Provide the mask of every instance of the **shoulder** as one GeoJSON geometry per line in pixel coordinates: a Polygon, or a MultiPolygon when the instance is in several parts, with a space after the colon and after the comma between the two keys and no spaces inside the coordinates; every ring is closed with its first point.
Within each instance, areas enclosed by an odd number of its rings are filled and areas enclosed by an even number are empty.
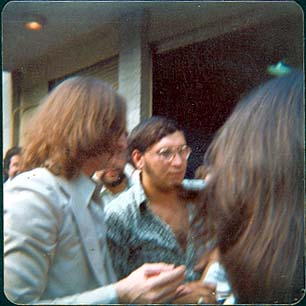
{"type": "Polygon", "coordinates": [[[139,208],[137,201],[137,193],[133,186],[118,197],[109,203],[105,208],[105,220],[107,228],[106,234],[110,245],[114,244],[118,246],[127,245],[128,242],[133,234],[132,234],[138,227],[141,216],[139,208]]]}
{"type": "Polygon", "coordinates": [[[4,213],[18,215],[31,218],[35,215],[43,216],[44,215],[48,216],[56,214],[58,218],[61,218],[61,209],[64,203],[67,202],[68,197],[61,185],[59,178],[54,175],[46,169],[42,168],[35,168],[37,169],[22,173],[15,177],[4,189],[4,213]]]}
{"type": "Polygon", "coordinates": [[[56,176],[46,169],[44,168],[37,168],[26,172],[24,172],[18,175],[6,185],[7,189],[9,190],[19,188],[25,188],[23,189],[31,188],[36,189],[34,188],[45,186],[51,186],[55,187],[57,185],[57,181],[56,176]]]}
{"type": "Polygon", "coordinates": [[[130,189],[123,193],[117,198],[109,203],[105,210],[105,219],[108,229],[107,233],[108,237],[114,235],[119,232],[125,235],[129,232],[134,230],[138,227],[140,220],[142,216],[140,208],[140,202],[139,191],[134,184],[130,189]]]}
{"type": "Polygon", "coordinates": [[[61,195],[65,194],[65,180],[53,174],[45,168],[37,168],[30,171],[24,172],[20,174],[7,184],[4,191],[4,195],[20,195],[21,193],[26,194],[26,193],[31,194],[30,193],[39,195],[43,197],[48,197],[52,198],[61,195]]]}
{"type": "Polygon", "coordinates": [[[137,199],[137,189],[135,185],[132,185],[129,189],[121,193],[117,198],[113,200],[106,206],[105,211],[106,216],[113,214],[122,214],[128,211],[133,211],[137,210],[138,206],[137,199]]]}

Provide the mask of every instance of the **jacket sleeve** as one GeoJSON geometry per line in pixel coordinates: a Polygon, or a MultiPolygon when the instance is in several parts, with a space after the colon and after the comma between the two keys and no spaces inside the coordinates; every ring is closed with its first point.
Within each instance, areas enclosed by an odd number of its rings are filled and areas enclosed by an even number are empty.
{"type": "Polygon", "coordinates": [[[4,189],[4,291],[7,298],[14,303],[31,304],[84,304],[117,303],[117,294],[114,286],[110,285],[74,295],[48,300],[41,300],[47,284],[48,272],[54,258],[57,245],[57,236],[61,226],[63,218],[59,204],[61,200],[58,193],[50,184],[44,184],[34,180],[20,184],[14,184],[4,189]]]}
{"type": "Polygon", "coordinates": [[[96,289],[85,292],[78,294],[76,294],[69,296],[58,298],[51,300],[41,300],[34,303],[33,304],[56,305],[86,305],[109,304],[118,304],[117,293],[114,285],[110,285],[102,287],[96,289]]]}

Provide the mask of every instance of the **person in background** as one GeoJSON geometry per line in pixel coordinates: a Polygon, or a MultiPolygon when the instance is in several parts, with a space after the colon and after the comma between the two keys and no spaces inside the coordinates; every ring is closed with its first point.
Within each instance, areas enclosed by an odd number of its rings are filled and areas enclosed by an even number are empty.
{"type": "Polygon", "coordinates": [[[190,292],[180,299],[172,301],[178,303],[188,302],[193,303],[198,301],[201,297],[204,302],[215,303],[214,287],[205,284],[199,280],[201,273],[193,269],[197,260],[194,248],[194,242],[190,233],[190,223],[193,216],[194,205],[185,198],[181,197],[180,193],[187,166],[187,161],[191,151],[187,144],[183,131],[172,120],[159,116],[154,116],[143,121],[133,129],[128,139],[128,153],[134,165],[140,172],[140,179],[128,191],[123,193],[106,208],[107,239],[111,254],[119,259],[113,265],[118,278],[124,277],[144,263],[159,261],[180,265],[186,265],[187,270],[185,287],[190,292]]]}
{"type": "Polygon", "coordinates": [[[19,173],[20,163],[21,147],[15,146],[14,146],[7,151],[4,158],[3,165],[3,182],[9,181],[11,180],[19,173]]]}
{"type": "Polygon", "coordinates": [[[131,161],[128,159],[127,163],[126,163],[124,171],[126,174],[132,181],[133,182],[137,181],[139,178],[140,171],[133,166],[132,161],[131,161]]]}
{"type": "Polygon", "coordinates": [[[213,141],[205,155],[205,163],[209,165],[211,175],[208,184],[203,192],[203,203],[198,206],[193,231],[199,246],[210,239],[215,239],[220,261],[226,270],[236,301],[243,304],[289,304],[297,302],[303,295],[304,282],[303,261],[304,229],[303,225],[304,205],[304,123],[303,73],[294,72],[286,76],[273,79],[254,90],[239,103],[213,141]]]}
{"type": "Polygon", "coordinates": [[[112,262],[116,257],[111,258],[107,246],[103,206],[96,193],[97,187],[91,177],[97,169],[106,168],[116,154],[120,154],[126,150],[126,140],[123,136],[126,129],[126,109],[125,100],[109,85],[98,79],[90,77],[73,77],[64,81],[52,90],[32,119],[24,141],[20,174],[12,181],[4,192],[4,293],[11,302],[18,304],[66,304],[161,303],[172,299],[180,294],[179,288],[184,278],[185,266],[176,267],[162,263],[145,264],[126,277],[118,281],[113,271],[112,262]]]}
{"type": "MultiPolygon", "coordinates": [[[[108,168],[102,170],[96,171],[93,177],[97,184],[101,186],[100,196],[104,205],[108,205],[111,201],[115,199],[123,192],[127,190],[131,187],[132,183],[132,179],[125,174],[125,167],[127,162],[126,153],[124,150],[121,154],[117,154],[113,159],[112,164],[109,164],[108,168]]],[[[120,137],[126,139],[126,133],[120,137]]]]}

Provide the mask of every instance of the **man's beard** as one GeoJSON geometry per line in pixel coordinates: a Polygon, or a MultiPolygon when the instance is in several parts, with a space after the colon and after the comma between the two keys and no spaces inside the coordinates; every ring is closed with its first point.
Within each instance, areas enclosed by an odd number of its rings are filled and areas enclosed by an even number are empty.
{"type": "MultiPolygon", "coordinates": [[[[155,184],[155,187],[161,191],[166,193],[170,191],[177,190],[179,190],[181,183],[176,183],[178,184],[169,185],[167,186],[163,184],[155,184]]],[[[145,163],[144,167],[144,171],[147,173],[149,177],[153,178],[155,182],[158,182],[158,178],[153,169],[148,163],[145,163]]]]}
{"type": "Polygon", "coordinates": [[[105,187],[115,187],[121,184],[122,182],[126,177],[126,176],[123,172],[118,176],[117,180],[110,182],[104,182],[105,187]]]}

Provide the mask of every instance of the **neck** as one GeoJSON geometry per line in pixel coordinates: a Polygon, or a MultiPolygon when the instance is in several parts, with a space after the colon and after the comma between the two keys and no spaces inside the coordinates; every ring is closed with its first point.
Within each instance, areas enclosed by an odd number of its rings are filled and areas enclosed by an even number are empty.
{"type": "Polygon", "coordinates": [[[147,197],[152,205],[164,205],[164,203],[167,203],[167,206],[176,206],[179,202],[177,189],[175,187],[166,189],[161,188],[152,182],[152,181],[144,172],[141,177],[141,181],[147,197]]]}
{"type": "Polygon", "coordinates": [[[88,177],[92,177],[92,176],[97,169],[97,167],[95,163],[93,162],[93,158],[89,158],[91,159],[87,159],[84,163],[81,168],[81,172],[88,177]]]}

